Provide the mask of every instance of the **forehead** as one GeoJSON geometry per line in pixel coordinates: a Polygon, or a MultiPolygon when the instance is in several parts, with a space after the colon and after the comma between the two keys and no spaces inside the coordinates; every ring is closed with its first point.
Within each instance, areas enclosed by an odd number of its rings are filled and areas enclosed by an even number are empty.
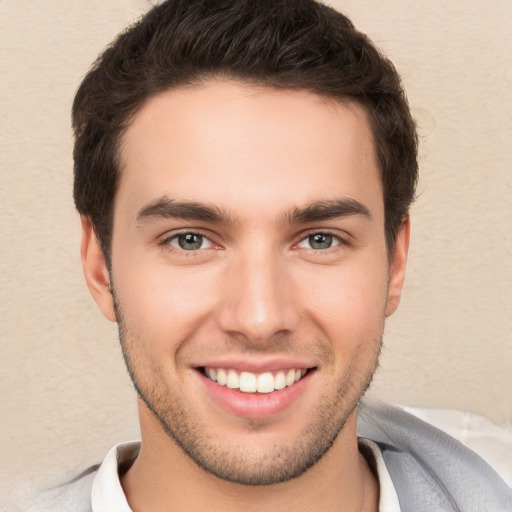
{"type": "Polygon", "coordinates": [[[150,98],[133,119],[121,142],[121,178],[115,205],[128,201],[136,208],[163,195],[176,199],[201,201],[216,204],[223,208],[243,211],[251,204],[267,204],[272,211],[278,205],[288,208],[308,202],[345,197],[382,202],[382,191],[371,130],[366,111],[358,104],[337,102],[306,91],[278,90],[231,81],[213,80],[203,84],[166,91],[150,98]]]}

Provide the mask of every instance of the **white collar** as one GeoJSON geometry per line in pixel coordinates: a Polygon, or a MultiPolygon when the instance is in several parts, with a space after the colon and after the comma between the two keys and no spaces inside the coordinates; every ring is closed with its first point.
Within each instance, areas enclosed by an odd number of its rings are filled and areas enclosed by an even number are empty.
{"type": "MultiPolygon", "coordinates": [[[[108,452],[95,477],[92,488],[91,503],[93,512],[133,512],[128,503],[119,479],[119,465],[135,459],[140,449],[140,441],[133,441],[116,445],[108,452]]],[[[375,460],[375,466],[377,473],[380,487],[379,512],[400,512],[400,507],[396,491],[386,466],[380,449],[376,443],[366,438],[359,438],[359,442],[370,450],[375,460]]]]}
{"type": "Polygon", "coordinates": [[[92,488],[91,497],[92,512],[132,512],[121,485],[119,474],[119,466],[120,464],[133,458],[137,455],[140,449],[140,441],[129,442],[118,444],[111,449],[108,453],[100,467],[95,477],[92,488]]]}
{"type": "Polygon", "coordinates": [[[379,505],[378,512],[400,512],[400,506],[396,490],[387,468],[379,446],[372,440],[365,438],[359,437],[358,440],[359,445],[363,445],[370,451],[374,458],[376,472],[378,477],[380,490],[379,505]]]}

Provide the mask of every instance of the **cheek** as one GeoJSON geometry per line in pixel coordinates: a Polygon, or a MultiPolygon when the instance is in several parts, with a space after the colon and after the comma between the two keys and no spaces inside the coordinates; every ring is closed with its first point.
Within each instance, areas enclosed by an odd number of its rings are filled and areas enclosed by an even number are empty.
{"type": "Polygon", "coordinates": [[[198,327],[212,305],[216,278],[214,274],[197,269],[193,271],[175,268],[157,263],[144,266],[125,262],[117,267],[114,277],[116,292],[124,317],[130,328],[155,343],[160,343],[166,346],[173,345],[175,340],[182,339],[198,327]]]}
{"type": "Polygon", "coordinates": [[[368,340],[380,338],[384,323],[387,294],[387,267],[380,265],[363,265],[359,264],[333,269],[325,275],[319,287],[319,281],[312,276],[310,280],[304,280],[304,286],[301,293],[306,297],[307,310],[317,324],[324,330],[328,331],[329,337],[334,340],[341,339],[346,343],[362,344],[368,340]]]}

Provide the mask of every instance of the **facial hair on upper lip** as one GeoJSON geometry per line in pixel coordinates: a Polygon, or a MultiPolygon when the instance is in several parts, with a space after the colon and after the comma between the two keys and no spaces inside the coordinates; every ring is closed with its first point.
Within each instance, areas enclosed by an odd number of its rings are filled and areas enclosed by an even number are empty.
{"type": "Polygon", "coordinates": [[[193,349],[194,353],[199,353],[201,364],[196,364],[197,356],[188,355],[188,346],[184,344],[183,349],[178,350],[176,357],[177,364],[187,365],[192,360],[192,366],[208,366],[208,362],[217,361],[220,355],[223,361],[241,361],[245,360],[257,362],[272,361],[278,359],[299,363],[307,368],[320,367],[330,368],[334,363],[334,354],[330,347],[322,343],[301,342],[294,337],[284,334],[278,334],[263,343],[254,343],[240,335],[235,334],[213,344],[209,342],[195,342],[193,349]]]}

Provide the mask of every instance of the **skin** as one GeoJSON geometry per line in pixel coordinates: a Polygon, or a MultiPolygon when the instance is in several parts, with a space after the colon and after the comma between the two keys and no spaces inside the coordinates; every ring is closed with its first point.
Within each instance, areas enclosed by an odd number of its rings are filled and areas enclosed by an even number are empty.
{"type": "Polygon", "coordinates": [[[372,136],[364,108],[352,103],[341,104],[304,91],[281,91],[229,81],[213,80],[200,85],[168,91],[151,98],[138,112],[124,136],[121,150],[122,176],[115,201],[111,269],[110,275],[90,222],[83,218],[82,258],[86,280],[104,316],[118,322],[124,355],[139,395],[142,447],[139,457],[121,481],[133,511],[188,510],[377,510],[378,484],[357,448],[356,424],[357,405],[376,368],[386,316],[397,308],[403,283],[409,238],[409,221],[405,218],[390,256],[385,243],[383,196],[372,136]],[[302,393],[285,408],[268,417],[244,417],[225,409],[209,393],[197,366],[223,361],[263,365],[276,360],[297,361],[312,370],[302,393]],[[198,249],[185,251],[178,244],[182,233],[200,234],[198,249]],[[197,205],[207,206],[216,216],[197,218],[197,205]],[[326,246],[315,246],[312,234],[320,234],[326,246]]]}

